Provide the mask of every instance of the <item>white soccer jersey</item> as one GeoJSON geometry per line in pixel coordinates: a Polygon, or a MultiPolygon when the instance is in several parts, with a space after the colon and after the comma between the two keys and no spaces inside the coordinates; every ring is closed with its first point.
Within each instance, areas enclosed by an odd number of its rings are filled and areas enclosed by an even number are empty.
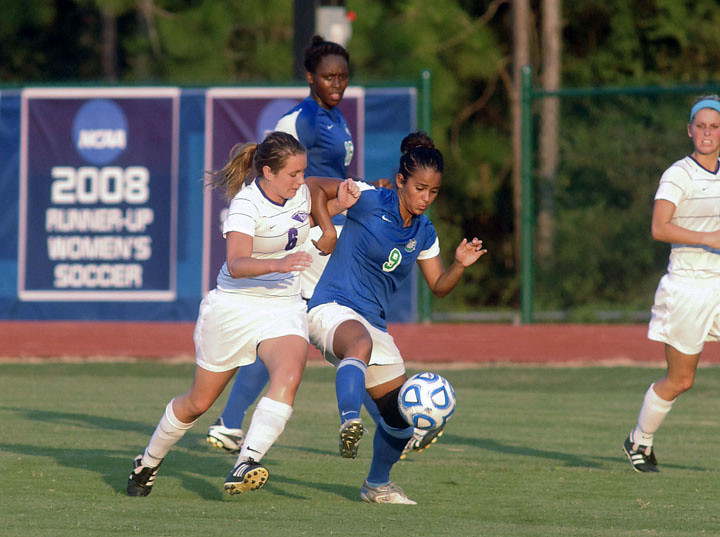
{"type": "MultiPolygon", "coordinates": [[[[683,228],[701,232],[708,232],[720,229],[720,174],[711,172],[699,165],[692,157],[688,156],[676,162],[663,173],[654,200],[663,199],[671,202],[677,207],[671,222],[683,228]]],[[[720,251],[706,246],[679,244],[672,243],[668,272],[679,276],[700,277],[717,276],[720,272],[720,251]]]]}
{"type": "MultiPolygon", "coordinates": [[[[223,227],[223,236],[232,231],[244,233],[253,237],[253,250],[251,256],[258,259],[279,259],[299,250],[307,238],[309,231],[309,215],[311,207],[310,193],[306,185],[302,185],[293,198],[280,205],[268,199],[256,181],[242,189],[231,201],[223,227]]],[[[279,273],[275,272],[247,278],[232,278],[228,272],[227,263],[224,263],[217,277],[217,287],[223,290],[263,296],[287,296],[300,295],[299,272],[279,273]]]]}

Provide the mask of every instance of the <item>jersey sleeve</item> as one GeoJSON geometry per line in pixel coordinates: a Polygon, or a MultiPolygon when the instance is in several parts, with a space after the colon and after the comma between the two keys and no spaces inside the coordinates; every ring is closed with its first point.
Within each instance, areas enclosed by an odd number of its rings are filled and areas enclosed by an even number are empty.
{"type": "Polygon", "coordinates": [[[669,201],[677,206],[681,200],[685,198],[687,193],[690,191],[692,184],[689,174],[679,164],[674,164],[663,173],[654,199],[657,200],[661,199],[669,201]]]}
{"type": "Polygon", "coordinates": [[[423,260],[432,258],[437,256],[440,254],[439,239],[435,229],[431,222],[427,219],[424,228],[423,238],[420,251],[416,260],[423,260]]]}
{"type": "Polygon", "coordinates": [[[255,236],[256,223],[259,218],[259,212],[256,206],[249,200],[242,198],[234,198],[231,202],[223,226],[223,237],[226,238],[228,232],[235,231],[243,233],[253,237],[255,236]]]}
{"type": "Polygon", "coordinates": [[[434,240],[430,247],[426,249],[421,251],[418,255],[417,259],[420,260],[430,259],[436,257],[440,254],[439,239],[436,235],[434,240]]]}
{"type": "Polygon", "coordinates": [[[299,140],[299,137],[297,133],[296,124],[297,118],[300,113],[300,110],[296,110],[281,117],[275,127],[275,131],[278,131],[287,133],[299,140]]]}
{"type": "Polygon", "coordinates": [[[276,130],[289,133],[295,137],[308,151],[316,145],[316,123],[317,115],[312,113],[306,105],[295,111],[285,115],[279,120],[276,126],[276,130]]]}

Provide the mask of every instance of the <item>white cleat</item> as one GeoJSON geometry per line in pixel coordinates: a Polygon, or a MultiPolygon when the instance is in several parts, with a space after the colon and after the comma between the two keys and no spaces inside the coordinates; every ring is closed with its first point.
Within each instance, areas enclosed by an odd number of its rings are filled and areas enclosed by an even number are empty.
{"type": "Polygon", "coordinates": [[[236,454],[240,452],[244,438],[244,433],[242,429],[233,429],[225,427],[220,417],[209,427],[206,439],[207,443],[218,449],[222,449],[231,454],[236,454]]]}
{"type": "Polygon", "coordinates": [[[416,502],[408,498],[404,492],[399,486],[392,482],[382,486],[374,487],[370,485],[365,481],[362,486],[360,495],[362,500],[368,503],[402,504],[407,505],[416,505],[416,502]]]}

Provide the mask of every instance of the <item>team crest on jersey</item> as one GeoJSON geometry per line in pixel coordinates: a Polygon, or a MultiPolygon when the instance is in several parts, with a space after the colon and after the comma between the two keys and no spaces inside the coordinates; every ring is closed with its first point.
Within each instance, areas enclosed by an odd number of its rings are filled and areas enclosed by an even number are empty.
{"type": "Polygon", "coordinates": [[[304,211],[299,211],[292,216],[292,219],[294,219],[301,223],[306,221],[308,218],[308,213],[304,211]]]}
{"type": "Polygon", "coordinates": [[[404,248],[406,252],[413,252],[416,248],[417,242],[415,239],[411,239],[405,246],[404,248]]]}

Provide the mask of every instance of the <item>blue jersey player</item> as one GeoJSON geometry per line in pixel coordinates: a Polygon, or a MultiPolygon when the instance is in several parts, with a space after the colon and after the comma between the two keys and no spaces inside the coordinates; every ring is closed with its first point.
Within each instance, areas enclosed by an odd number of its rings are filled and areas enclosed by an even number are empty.
{"type": "MultiPolygon", "coordinates": [[[[327,41],[315,35],[305,53],[306,78],[310,89],[310,95],[280,118],[275,130],[292,134],[307,149],[307,162],[306,177],[325,177],[343,179],[349,177],[349,167],[354,150],[351,134],[346,121],[338,107],[349,82],[349,54],[341,45],[327,41]]],[[[208,444],[233,453],[240,452],[244,436],[242,425],[247,410],[259,396],[269,380],[268,372],[262,361],[257,361],[239,369],[226,405],[220,418],[210,426],[206,437],[208,444]]],[[[345,216],[338,214],[332,219],[336,226],[329,243],[323,240],[321,228],[317,227],[311,229],[306,251],[312,256],[312,263],[300,276],[301,292],[305,299],[310,297],[329,258],[317,250],[331,251],[345,216]],[[310,243],[317,243],[318,248],[313,247],[310,243]]],[[[369,396],[365,404],[372,418],[380,418],[369,396]]],[[[390,181],[381,179],[375,183],[383,186],[390,181]]]]}
{"type": "MultiPolygon", "coordinates": [[[[326,92],[316,92],[318,96],[310,95],[284,115],[277,124],[276,129],[292,134],[304,145],[308,148],[308,176],[347,178],[349,174],[349,166],[355,151],[350,131],[342,112],[334,106],[336,97],[325,106],[333,105],[328,108],[322,107],[323,98],[329,99],[326,95],[342,97],[344,89],[338,79],[338,90],[334,93],[332,87],[326,92]]],[[[329,78],[346,76],[346,72],[338,75],[330,74],[329,78]]],[[[308,73],[308,77],[315,77],[313,73],[308,73]]],[[[347,86],[347,79],[342,85],[347,86]]]]}
{"type": "MultiPolygon", "coordinates": [[[[407,378],[402,357],[386,327],[386,314],[394,292],[402,281],[410,275],[413,265],[417,263],[432,292],[439,297],[447,295],[457,284],[465,269],[487,252],[479,239],[463,240],[456,249],[453,263],[447,270],[441,261],[437,234],[430,220],[423,214],[437,197],[442,180],[443,158],[427,136],[421,133],[414,133],[404,139],[395,191],[360,184],[361,198],[347,213],[347,221],[333,254],[308,304],[309,333],[311,342],[322,351],[327,360],[337,365],[336,392],[341,421],[339,434],[340,452],[343,457],[354,458],[364,429],[359,413],[366,391],[374,399],[382,417],[375,432],[370,472],[361,489],[361,499],[373,503],[414,504],[397,485],[390,481],[390,471],[413,435],[413,427],[403,419],[398,409],[397,399],[400,388],[407,378]]],[[[318,214],[318,220],[324,229],[330,229],[329,216],[318,214]]]]}

